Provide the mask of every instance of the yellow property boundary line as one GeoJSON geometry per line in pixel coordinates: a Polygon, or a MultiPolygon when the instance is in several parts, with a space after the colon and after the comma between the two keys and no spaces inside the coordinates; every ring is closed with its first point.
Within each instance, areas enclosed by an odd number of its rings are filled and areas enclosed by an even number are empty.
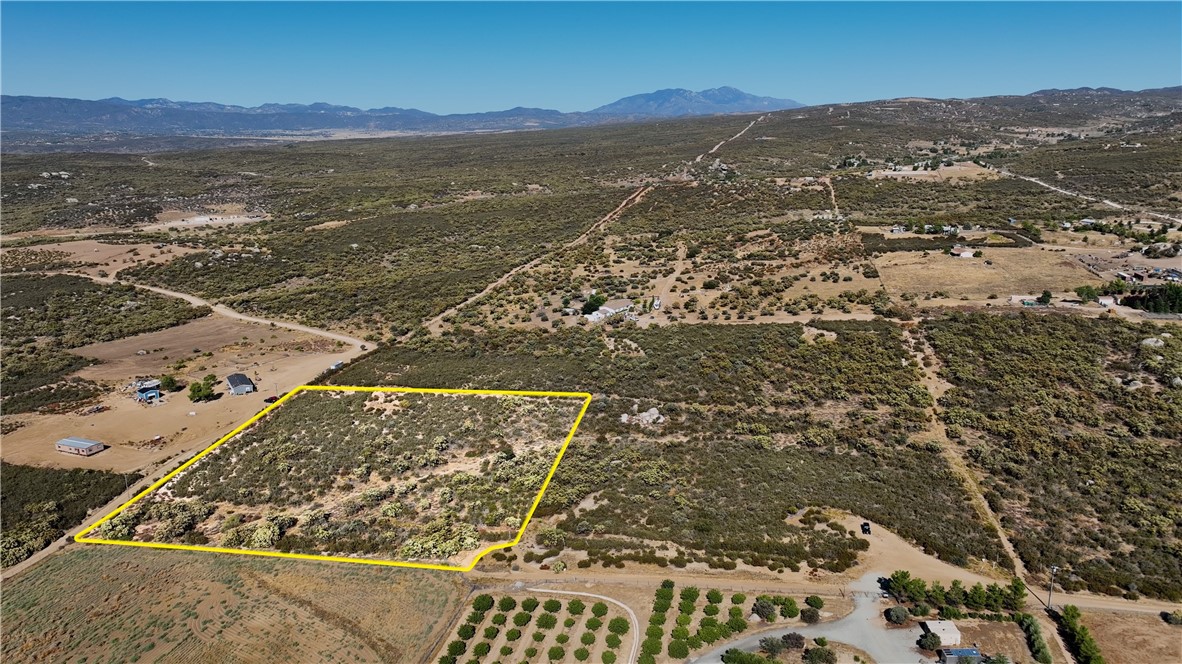
{"type": "Polygon", "coordinates": [[[590,404],[592,397],[590,393],[462,389],[439,389],[423,388],[302,385],[294,389],[198,454],[74,537],[75,542],[179,550],[187,550],[294,559],[338,562],[468,572],[486,555],[494,551],[511,547],[520,542],[529,523],[552,479],[562,458],[590,404]],[[520,528],[512,542],[493,544],[480,552],[467,567],[439,564],[366,559],[361,558],[239,549],[218,547],[90,538],[88,534],[165,484],[175,476],[239,434],[286,401],[303,391],[376,392],[423,393],[543,397],[582,398],[584,402],[520,528]]]}

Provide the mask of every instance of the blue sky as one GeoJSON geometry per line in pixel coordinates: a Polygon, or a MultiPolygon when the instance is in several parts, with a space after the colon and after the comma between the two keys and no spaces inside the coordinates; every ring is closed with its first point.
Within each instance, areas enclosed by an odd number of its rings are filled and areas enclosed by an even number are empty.
{"type": "Polygon", "coordinates": [[[590,109],[624,96],[673,86],[697,90],[729,84],[755,94],[790,98],[810,104],[907,96],[960,97],[1025,93],[1048,87],[1106,86],[1133,89],[1182,85],[1182,1],[1150,3],[851,3],[453,3],[431,4],[349,3],[1,3],[0,8],[0,88],[4,93],[88,98],[155,98],[253,105],[269,102],[327,102],[364,107],[401,106],[442,113],[496,110],[521,105],[572,111],[590,109]]]}

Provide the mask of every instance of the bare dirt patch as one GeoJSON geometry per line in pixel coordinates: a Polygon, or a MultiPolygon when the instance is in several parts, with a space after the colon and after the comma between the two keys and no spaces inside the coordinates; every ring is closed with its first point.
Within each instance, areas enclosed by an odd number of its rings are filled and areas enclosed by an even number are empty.
{"type": "Polygon", "coordinates": [[[34,414],[18,416],[24,426],[4,436],[3,459],[7,462],[36,465],[106,469],[127,473],[181,452],[191,452],[209,445],[226,432],[264,408],[264,397],[302,385],[337,361],[346,359],[356,352],[351,347],[341,348],[321,337],[215,316],[169,329],[75,349],[78,354],[103,360],[101,364],[83,369],[75,375],[105,384],[110,391],[100,401],[109,410],[94,414],[34,414]],[[175,375],[183,384],[213,373],[223,380],[227,374],[238,372],[251,376],[260,391],[239,397],[225,394],[213,402],[190,403],[183,391],[167,395],[162,405],[147,407],[134,402],[128,385],[137,376],[175,375]],[[97,440],[111,446],[93,457],[79,457],[55,452],[53,442],[71,434],[97,440]]]}
{"type": "Polygon", "coordinates": [[[910,166],[898,171],[885,169],[871,171],[870,179],[897,179],[935,181],[997,179],[1002,176],[992,170],[980,166],[973,162],[958,162],[950,166],[942,167],[936,170],[911,170],[910,166]]]}
{"type": "Polygon", "coordinates": [[[1016,622],[993,622],[978,620],[959,620],[955,622],[962,635],[961,645],[965,647],[978,647],[983,654],[994,655],[1005,654],[1011,662],[1023,662],[1029,660],[1030,654],[1024,634],[1016,622]]]}
{"type": "Polygon", "coordinates": [[[904,293],[926,294],[942,291],[952,297],[983,299],[992,293],[1004,297],[1009,294],[1037,294],[1044,290],[1056,292],[1067,291],[1081,285],[1102,283],[1073,257],[1064,253],[1047,251],[1037,247],[985,249],[980,258],[964,258],[949,256],[939,252],[891,252],[874,260],[888,293],[896,297],[904,293]]]}
{"type": "Polygon", "coordinates": [[[1095,611],[1084,609],[1082,620],[1094,637],[1106,661],[1112,664],[1139,664],[1143,662],[1182,662],[1182,627],[1167,625],[1158,615],[1129,613],[1110,611],[1095,611]]]}
{"type": "Polygon", "coordinates": [[[229,204],[212,207],[210,211],[197,213],[181,210],[167,210],[158,214],[156,218],[158,223],[146,225],[141,228],[146,231],[166,230],[176,228],[195,228],[240,225],[270,219],[269,215],[263,213],[246,211],[242,204],[229,204]]]}
{"type": "MultiPolygon", "coordinates": [[[[157,264],[166,263],[177,257],[197,252],[197,249],[169,244],[113,244],[90,240],[79,240],[39,245],[32,249],[53,252],[63,262],[71,264],[72,270],[94,276],[101,273],[114,274],[124,268],[147,264],[157,264]]],[[[28,248],[5,248],[2,253],[7,256],[12,252],[28,251],[28,248]]]]}

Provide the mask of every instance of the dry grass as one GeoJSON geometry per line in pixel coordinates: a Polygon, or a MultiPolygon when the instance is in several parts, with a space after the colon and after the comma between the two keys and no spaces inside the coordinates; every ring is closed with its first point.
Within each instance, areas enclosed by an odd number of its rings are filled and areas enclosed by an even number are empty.
{"type": "Polygon", "coordinates": [[[991,294],[999,295],[1037,293],[1047,289],[1056,292],[1070,290],[1083,284],[1100,284],[1099,280],[1090,273],[1073,257],[1064,253],[1050,252],[1034,247],[1027,248],[985,249],[981,258],[956,258],[937,252],[906,252],[893,252],[874,260],[887,291],[894,297],[908,292],[920,294],[944,291],[950,296],[982,299],[991,294]]]}
{"type": "Polygon", "coordinates": [[[1182,662],[1182,627],[1168,625],[1156,614],[1095,611],[1084,611],[1082,621],[1092,633],[1106,661],[1110,664],[1139,664],[1145,662],[1182,662]]]}
{"type": "Polygon", "coordinates": [[[5,662],[70,661],[210,662],[215,661],[268,662],[422,662],[446,629],[466,589],[461,575],[433,571],[376,569],[355,566],[260,560],[204,553],[128,550],[117,547],[85,547],[57,555],[5,585],[2,608],[4,628],[3,657],[5,662]]]}
{"type": "Polygon", "coordinates": [[[956,624],[962,635],[961,645],[965,647],[977,646],[983,653],[989,655],[1004,654],[1012,662],[1032,662],[1024,634],[1019,626],[1012,622],[993,622],[977,620],[958,620],[956,624]]]}

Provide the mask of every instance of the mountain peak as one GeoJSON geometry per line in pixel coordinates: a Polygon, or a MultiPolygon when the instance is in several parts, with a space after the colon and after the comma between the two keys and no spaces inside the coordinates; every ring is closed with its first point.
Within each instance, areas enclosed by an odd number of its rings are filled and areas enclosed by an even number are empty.
{"type": "Polygon", "coordinates": [[[664,89],[649,93],[630,96],[595,109],[591,113],[615,115],[632,115],[666,117],[752,112],[798,108],[804,105],[793,100],[751,95],[729,85],[696,92],[680,88],[664,89]]]}

